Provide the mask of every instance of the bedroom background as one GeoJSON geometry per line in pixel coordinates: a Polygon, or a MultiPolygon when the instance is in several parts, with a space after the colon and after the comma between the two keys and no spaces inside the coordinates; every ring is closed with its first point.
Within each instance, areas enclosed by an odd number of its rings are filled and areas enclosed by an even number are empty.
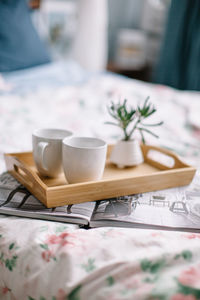
{"type": "MultiPolygon", "coordinates": [[[[178,88],[197,89],[200,82],[199,70],[200,28],[199,24],[200,0],[194,0],[106,0],[42,0],[40,9],[32,14],[35,25],[48,46],[54,62],[38,64],[38,57],[28,61],[30,52],[35,55],[40,45],[38,39],[32,39],[27,26],[23,26],[23,12],[14,19],[11,10],[8,18],[6,5],[22,8],[29,14],[30,10],[25,4],[25,0],[0,0],[0,67],[5,67],[4,62],[14,62],[14,69],[0,72],[0,174],[5,173],[0,179],[0,300],[50,300],[139,299],[194,300],[200,298],[200,234],[195,232],[159,230],[157,224],[179,228],[177,220],[182,221],[182,212],[189,221],[186,209],[175,214],[175,218],[168,217],[173,213],[168,205],[180,199],[182,203],[189,202],[190,212],[194,215],[196,223],[191,224],[200,229],[200,141],[200,92],[189,91],[172,88],[173,84],[178,88]],[[98,227],[86,230],[75,224],[71,224],[71,214],[75,211],[79,219],[79,213],[70,207],[58,207],[59,222],[53,222],[48,219],[56,211],[47,209],[46,219],[40,220],[35,218],[29,204],[33,204],[30,192],[7,176],[4,154],[28,152],[31,156],[33,130],[40,128],[62,128],[72,131],[75,135],[101,138],[108,143],[114,143],[121,138],[117,127],[108,126],[108,113],[106,109],[110,100],[125,98],[134,106],[148,96],[158,110],[158,119],[151,119],[147,124],[163,121],[164,125],[156,127],[159,139],[149,135],[145,139],[147,144],[170,150],[178,155],[182,161],[198,169],[194,181],[185,194],[178,186],[176,191],[158,191],[154,194],[137,194],[132,200],[132,214],[134,218],[137,211],[150,223],[147,229],[141,228],[98,227]],[[159,72],[166,85],[154,84],[145,81],[155,81],[153,72],[159,64],[159,57],[166,59],[159,72]],[[3,44],[1,39],[7,33],[19,46],[13,48],[9,57],[7,48],[3,53],[3,44]],[[156,211],[164,210],[168,214],[145,213],[144,206],[151,209],[156,201],[158,205],[156,211]],[[175,54],[175,61],[172,68],[168,65],[169,54],[175,54]],[[26,64],[26,68],[21,68],[17,54],[26,64]],[[69,213],[68,223],[60,223],[64,212],[64,219],[69,213]],[[24,207],[29,209],[29,218],[24,218],[24,207]],[[22,29],[23,36],[15,34],[15,29],[22,29]],[[166,23],[170,1],[173,5],[169,12],[169,21],[166,23]],[[143,81],[132,79],[117,74],[124,74],[143,81]],[[149,230],[157,221],[156,230],[149,230]],[[28,52],[25,42],[30,42],[28,52]],[[12,217],[12,205],[16,209],[12,217]],[[171,71],[176,77],[170,77],[171,71]],[[165,35],[165,27],[169,34],[165,35]],[[173,82],[166,81],[173,78],[173,82]]],[[[86,225],[94,211],[80,204],[81,211],[85,213],[86,225]]],[[[28,180],[28,172],[24,183],[28,187],[33,186],[33,193],[37,190],[34,182],[28,180]]],[[[17,161],[13,169],[24,177],[24,167],[20,168],[17,161]]],[[[35,209],[41,219],[41,203],[36,200],[35,209]]],[[[123,213],[131,213],[130,197],[126,204],[123,213]]],[[[106,207],[100,206],[108,214],[113,200],[106,207]]],[[[121,185],[117,183],[113,188],[120,189],[121,185]]],[[[25,22],[32,29],[29,18],[25,22]]],[[[158,165],[160,156],[156,154],[158,165]]],[[[38,0],[32,0],[36,6],[38,0]]],[[[9,44],[9,38],[3,39],[9,44]]],[[[144,224],[140,217],[139,224],[144,224]]],[[[60,199],[54,196],[55,202],[60,199]]],[[[58,190],[57,184],[53,189],[58,190]]]]}
{"type": "Polygon", "coordinates": [[[63,59],[74,58],[85,68],[94,71],[99,71],[108,70],[135,78],[150,81],[152,77],[152,71],[158,59],[160,47],[164,31],[167,13],[169,8],[170,0],[126,0],[126,6],[123,0],[87,0],[83,1],[59,0],[44,0],[39,10],[33,13],[33,17],[34,23],[41,36],[47,42],[53,58],[57,60],[63,59]]]}

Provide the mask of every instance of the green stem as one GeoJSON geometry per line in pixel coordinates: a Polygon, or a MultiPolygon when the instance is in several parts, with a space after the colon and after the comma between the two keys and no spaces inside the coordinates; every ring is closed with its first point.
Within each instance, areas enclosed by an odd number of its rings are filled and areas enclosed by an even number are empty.
{"type": "Polygon", "coordinates": [[[143,144],[145,144],[145,139],[143,133],[141,129],[139,129],[140,134],[142,139],[143,144]]]}
{"type": "Polygon", "coordinates": [[[145,128],[138,128],[138,129],[146,132],[152,135],[157,138],[160,137],[151,131],[145,128]]]}
{"type": "Polygon", "coordinates": [[[130,139],[133,133],[136,129],[141,120],[140,117],[139,118],[136,122],[129,134],[129,139],[130,139]]]}
{"type": "Polygon", "coordinates": [[[124,136],[125,136],[124,140],[126,141],[129,140],[129,135],[127,133],[126,128],[123,128],[124,136]]]}

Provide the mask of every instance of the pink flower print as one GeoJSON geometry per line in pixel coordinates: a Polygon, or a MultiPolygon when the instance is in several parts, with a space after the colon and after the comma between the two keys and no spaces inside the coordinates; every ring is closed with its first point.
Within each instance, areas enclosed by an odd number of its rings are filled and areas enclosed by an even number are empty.
{"type": "Polygon", "coordinates": [[[106,237],[115,238],[119,237],[124,236],[123,232],[115,229],[110,229],[105,232],[106,237]]]}
{"type": "Polygon", "coordinates": [[[200,138],[200,130],[197,128],[195,128],[193,132],[194,137],[199,138],[200,138]]]}
{"type": "Polygon", "coordinates": [[[200,239],[200,234],[196,233],[190,233],[183,236],[187,238],[190,239],[200,239]]]}
{"type": "Polygon", "coordinates": [[[55,235],[51,235],[48,239],[47,243],[50,244],[58,244],[60,240],[59,236],[58,236],[54,234],[55,235]]]}
{"type": "Polygon", "coordinates": [[[56,300],[66,300],[67,296],[63,289],[59,289],[57,295],[56,296],[56,300]]]}
{"type": "Polygon", "coordinates": [[[162,236],[162,233],[160,232],[152,232],[151,235],[153,237],[158,237],[162,236]]]}
{"type": "Polygon", "coordinates": [[[182,272],[178,279],[178,280],[182,285],[189,286],[195,288],[200,288],[200,265],[196,266],[198,267],[192,267],[182,272]]]}
{"type": "Polygon", "coordinates": [[[152,291],[152,290],[154,287],[154,285],[150,283],[141,283],[141,285],[136,289],[134,293],[134,298],[132,299],[147,299],[149,295],[152,291]]]}
{"type": "Polygon", "coordinates": [[[10,289],[9,288],[5,286],[6,287],[2,287],[2,294],[5,295],[9,292],[10,292],[10,289]]]}
{"type": "Polygon", "coordinates": [[[139,279],[133,278],[132,277],[130,278],[124,282],[124,286],[128,289],[137,288],[140,286],[140,282],[139,279]]]}
{"type": "Polygon", "coordinates": [[[174,295],[173,295],[171,299],[172,300],[196,300],[196,297],[192,295],[186,295],[179,293],[174,295]]]}
{"type": "Polygon", "coordinates": [[[47,243],[50,244],[58,244],[62,246],[62,247],[66,245],[66,244],[70,244],[72,245],[74,244],[66,239],[69,237],[74,235],[72,235],[68,233],[64,232],[59,235],[52,235],[48,238],[47,243]]]}
{"type": "Polygon", "coordinates": [[[52,251],[48,250],[46,250],[42,252],[42,258],[47,262],[49,262],[53,255],[52,251]]]}
{"type": "Polygon", "coordinates": [[[61,233],[60,236],[59,234],[60,238],[64,239],[63,238],[70,236],[70,234],[65,232],[61,233]]]}
{"type": "Polygon", "coordinates": [[[64,232],[62,233],[61,233],[59,237],[60,237],[60,242],[61,246],[63,246],[67,244],[73,244],[73,243],[66,240],[66,239],[69,235],[70,234],[64,232]]]}

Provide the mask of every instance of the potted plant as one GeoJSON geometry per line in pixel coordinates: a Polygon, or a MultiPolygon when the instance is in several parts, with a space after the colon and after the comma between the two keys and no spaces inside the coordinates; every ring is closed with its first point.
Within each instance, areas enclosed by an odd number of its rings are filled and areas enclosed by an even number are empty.
{"type": "Polygon", "coordinates": [[[149,97],[147,97],[143,104],[139,105],[135,108],[129,106],[126,99],[122,103],[118,102],[118,103],[111,102],[111,104],[108,108],[108,112],[115,122],[105,122],[108,124],[119,127],[123,132],[123,139],[117,142],[113,149],[110,157],[110,161],[115,164],[120,168],[128,166],[136,166],[144,161],[139,141],[132,137],[137,130],[140,133],[143,143],[145,143],[144,132],[152,135],[155,137],[159,137],[148,128],[151,127],[159,126],[163,124],[162,122],[151,124],[144,123],[144,121],[156,112],[155,108],[149,100],[149,97]]]}

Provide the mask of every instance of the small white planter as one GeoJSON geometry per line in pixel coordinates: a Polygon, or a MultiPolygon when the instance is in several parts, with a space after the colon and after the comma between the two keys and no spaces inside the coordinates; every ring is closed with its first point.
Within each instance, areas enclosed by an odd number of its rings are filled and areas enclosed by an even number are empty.
{"type": "Polygon", "coordinates": [[[129,141],[118,141],[114,147],[111,153],[110,160],[113,163],[117,165],[117,167],[122,168],[126,167],[127,166],[135,166],[141,164],[144,160],[143,155],[139,142],[136,140],[131,140],[129,141]]]}

